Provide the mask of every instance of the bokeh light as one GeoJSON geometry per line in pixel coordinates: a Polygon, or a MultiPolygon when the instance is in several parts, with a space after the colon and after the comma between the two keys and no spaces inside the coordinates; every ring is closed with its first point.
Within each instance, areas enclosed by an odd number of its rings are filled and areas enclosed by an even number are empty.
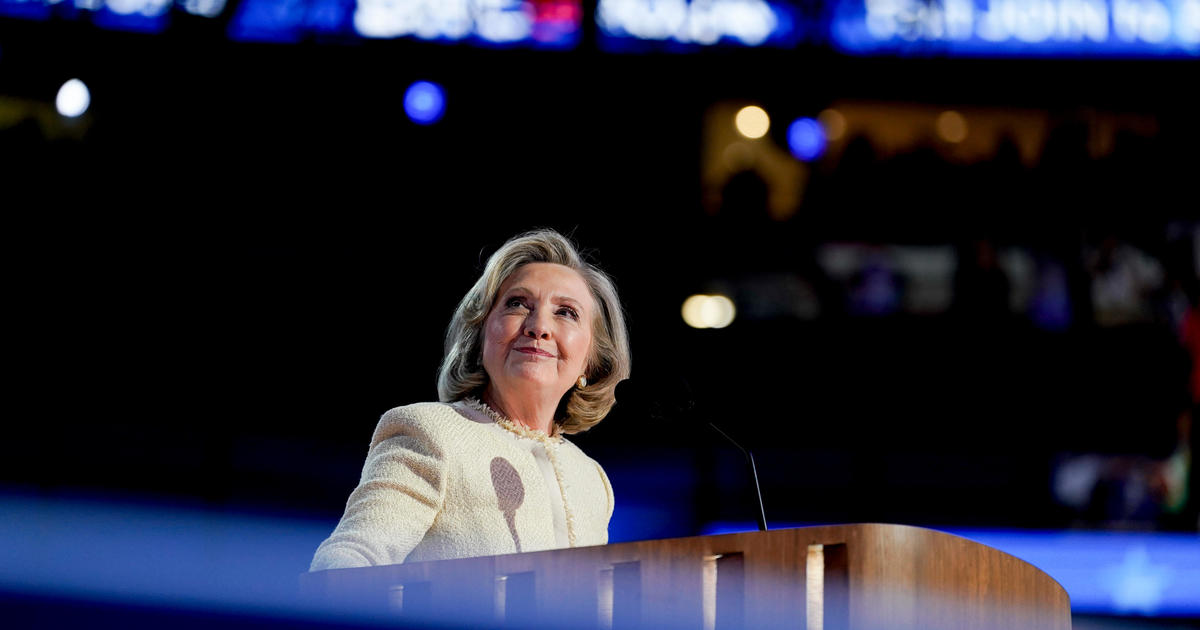
{"type": "Polygon", "coordinates": [[[936,131],[939,137],[947,142],[954,143],[962,142],[967,136],[968,132],[968,128],[966,120],[959,112],[952,110],[947,110],[938,116],[936,122],[936,131]]]}
{"type": "Polygon", "coordinates": [[[188,13],[210,18],[214,18],[220,15],[226,4],[226,0],[180,0],[179,4],[188,13]]]}
{"type": "Polygon", "coordinates": [[[788,129],[787,140],[790,151],[798,159],[804,161],[811,161],[821,156],[826,148],[826,136],[821,124],[812,118],[799,118],[792,122],[788,129]]]}
{"type": "Polygon", "coordinates": [[[437,122],[443,116],[445,108],[445,97],[443,89],[437,84],[426,81],[419,81],[412,84],[407,90],[404,97],[404,108],[406,113],[413,122],[424,125],[429,125],[437,122]]]}
{"type": "Polygon", "coordinates": [[[687,325],[694,328],[723,328],[729,326],[736,317],[736,309],[732,300],[726,296],[697,294],[686,299],[682,307],[682,316],[687,325]]]}
{"type": "Polygon", "coordinates": [[[62,115],[68,117],[77,117],[83,114],[90,105],[90,92],[87,86],[81,80],[73,78],[65,82],[58,91],[55,102],[57,111],[62,115]]]}
{"type": "Polygon", "coordinates": [[[761,138],[768,132],[770,125],[770,120],[768,115],[761,107],[755,106],[746,106],[739,110],[735,117],[735,126],[739,133],[748,138],[753,139],[761,138]]]}
{"type": "Polygon", "coordinates": [[[818,114],[817,119],[821,124],[824,129],[826,138],[831,141],[837,141],[843,138],[845,134],[847,125],[845,117],[838,109],[828,108],[818,114]]]}
{"type": "Polygon", "coordinates": [[[728,171],[734,173],[747,169],[753,166],[756,161],[756,156],[749,143],[742,141],[736,141],[727,146],[722,153],[722,158],[725,166],[728,171]]]}

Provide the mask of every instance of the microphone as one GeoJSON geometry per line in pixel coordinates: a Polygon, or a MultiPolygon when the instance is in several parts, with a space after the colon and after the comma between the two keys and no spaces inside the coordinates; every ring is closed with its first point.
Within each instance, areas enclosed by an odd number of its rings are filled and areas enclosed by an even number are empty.
{"type": "Polygon", "coordinates": [[[702,411],[697,409],[696,401],[691,388],[683,378],[677,376],[667,379],[656,380],[650,388],[647,381],[622,380],[615,389],[616,405],[614,409],[627,416],[638,416],[659,422],[692,424],[702,422],[741,451],[746,459],[754,486],[758,509],[757,520],[760,531],[768,531],[763,501],[754,458],[752,452],[745,448],[714,423],[706,419],[702,411]]]}

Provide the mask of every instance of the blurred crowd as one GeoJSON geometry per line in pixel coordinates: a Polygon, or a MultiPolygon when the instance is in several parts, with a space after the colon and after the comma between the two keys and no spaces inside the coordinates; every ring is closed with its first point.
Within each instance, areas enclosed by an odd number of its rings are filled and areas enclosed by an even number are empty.
{"type": "MultiPolygon", "coordinates": [[[[1052,465],[1051,493],[1070,521],[1083,527],[1200,529],[1196,511],[1193,416],[1200,403],[1200,227],[1200,222],[1178,221],[1166,223],[1155,238],[1132,239],[1111,230],[1085,236],[1074,255],[1063,248],[1049,249],[979,238],[952,245],[923,245],[846,242],[820,244],[813,248],[812,262],[794,273],[748,273],[719,288],[733,293],[744,318],[849,321],[912,319],[943,322],[949,328],[972,331],[973,338],[1024,336],[1080,338],[1078,347],[1120,367],[1120,372],[1077,389],[1094,400],[1066,408],[1080,416],[1104,405],[1109,389],[1122,389],[1117,398],[1127,406],[1096,416],[1089,430],[1106,438],[1083,435],[1064,439],[1052,465]],[[1120,426],[1103,426],[1118,417],[1120,426]]],[[[1050,390],[1066,396],[1067,389],[1050,390]]]]}

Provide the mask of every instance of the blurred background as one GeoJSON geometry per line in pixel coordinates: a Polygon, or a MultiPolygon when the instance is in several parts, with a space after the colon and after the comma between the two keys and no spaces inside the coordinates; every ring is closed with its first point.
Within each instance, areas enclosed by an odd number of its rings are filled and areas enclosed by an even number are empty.
{"type": "MultiPolygon", "coordinates": [[[[433,399],[443,334],[453,309],[499,244],[530,227],[553,227],[571,235],[616,281],[628,312],[639,397],[684,400],[755,452],[770,526],[873,521],[937,527],[998,547],[1042,567],[1071,593],[1078,628],[1194,626],[1200,617],[1200,543],[1193,420],[1200,393],[1200,117],[1200,0],[0,0],[0,174],[11,396],[0,468],[0,606],[16,625],[314,626],[351,622],[294,600],[295,579],[340,516],[379,414],[394,406],[433,399]]],[[[741,454],[695,419],[652,419],[629,400],[598,427],[573,439],[607,468],[618,500],[610,539],[621,541],[754,529],[753,487],[741,454]]]]}

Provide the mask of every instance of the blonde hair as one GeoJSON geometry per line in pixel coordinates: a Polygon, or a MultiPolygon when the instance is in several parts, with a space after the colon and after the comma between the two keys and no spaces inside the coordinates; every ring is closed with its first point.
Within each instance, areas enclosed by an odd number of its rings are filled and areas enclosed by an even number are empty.
{"type": "Polygon", "coordinates": [[[615,403],[615,388],[618,383],[629,376],[631,359],[624,315],[612,280],[601,270],[584,260],[570,240],[553,230],[545,229],[524,233],[509,240],[490,257],[481,276],[460,302],[447,329],[444,348],[445,354],[438,376],[438,394],[441,402],[451,402],[472,396],[479,397],[489,381],[482,364],[483,327],[501,286],[510,275],[523,265],[538,262],[563,265],[579,273],[591,291],[596,307],[592,323],[592,344],[585,369],[587,387],[572,387],[564,396],[555,419],[563,433],[576,433],[589,429],[603,419],[615,403]]]}

